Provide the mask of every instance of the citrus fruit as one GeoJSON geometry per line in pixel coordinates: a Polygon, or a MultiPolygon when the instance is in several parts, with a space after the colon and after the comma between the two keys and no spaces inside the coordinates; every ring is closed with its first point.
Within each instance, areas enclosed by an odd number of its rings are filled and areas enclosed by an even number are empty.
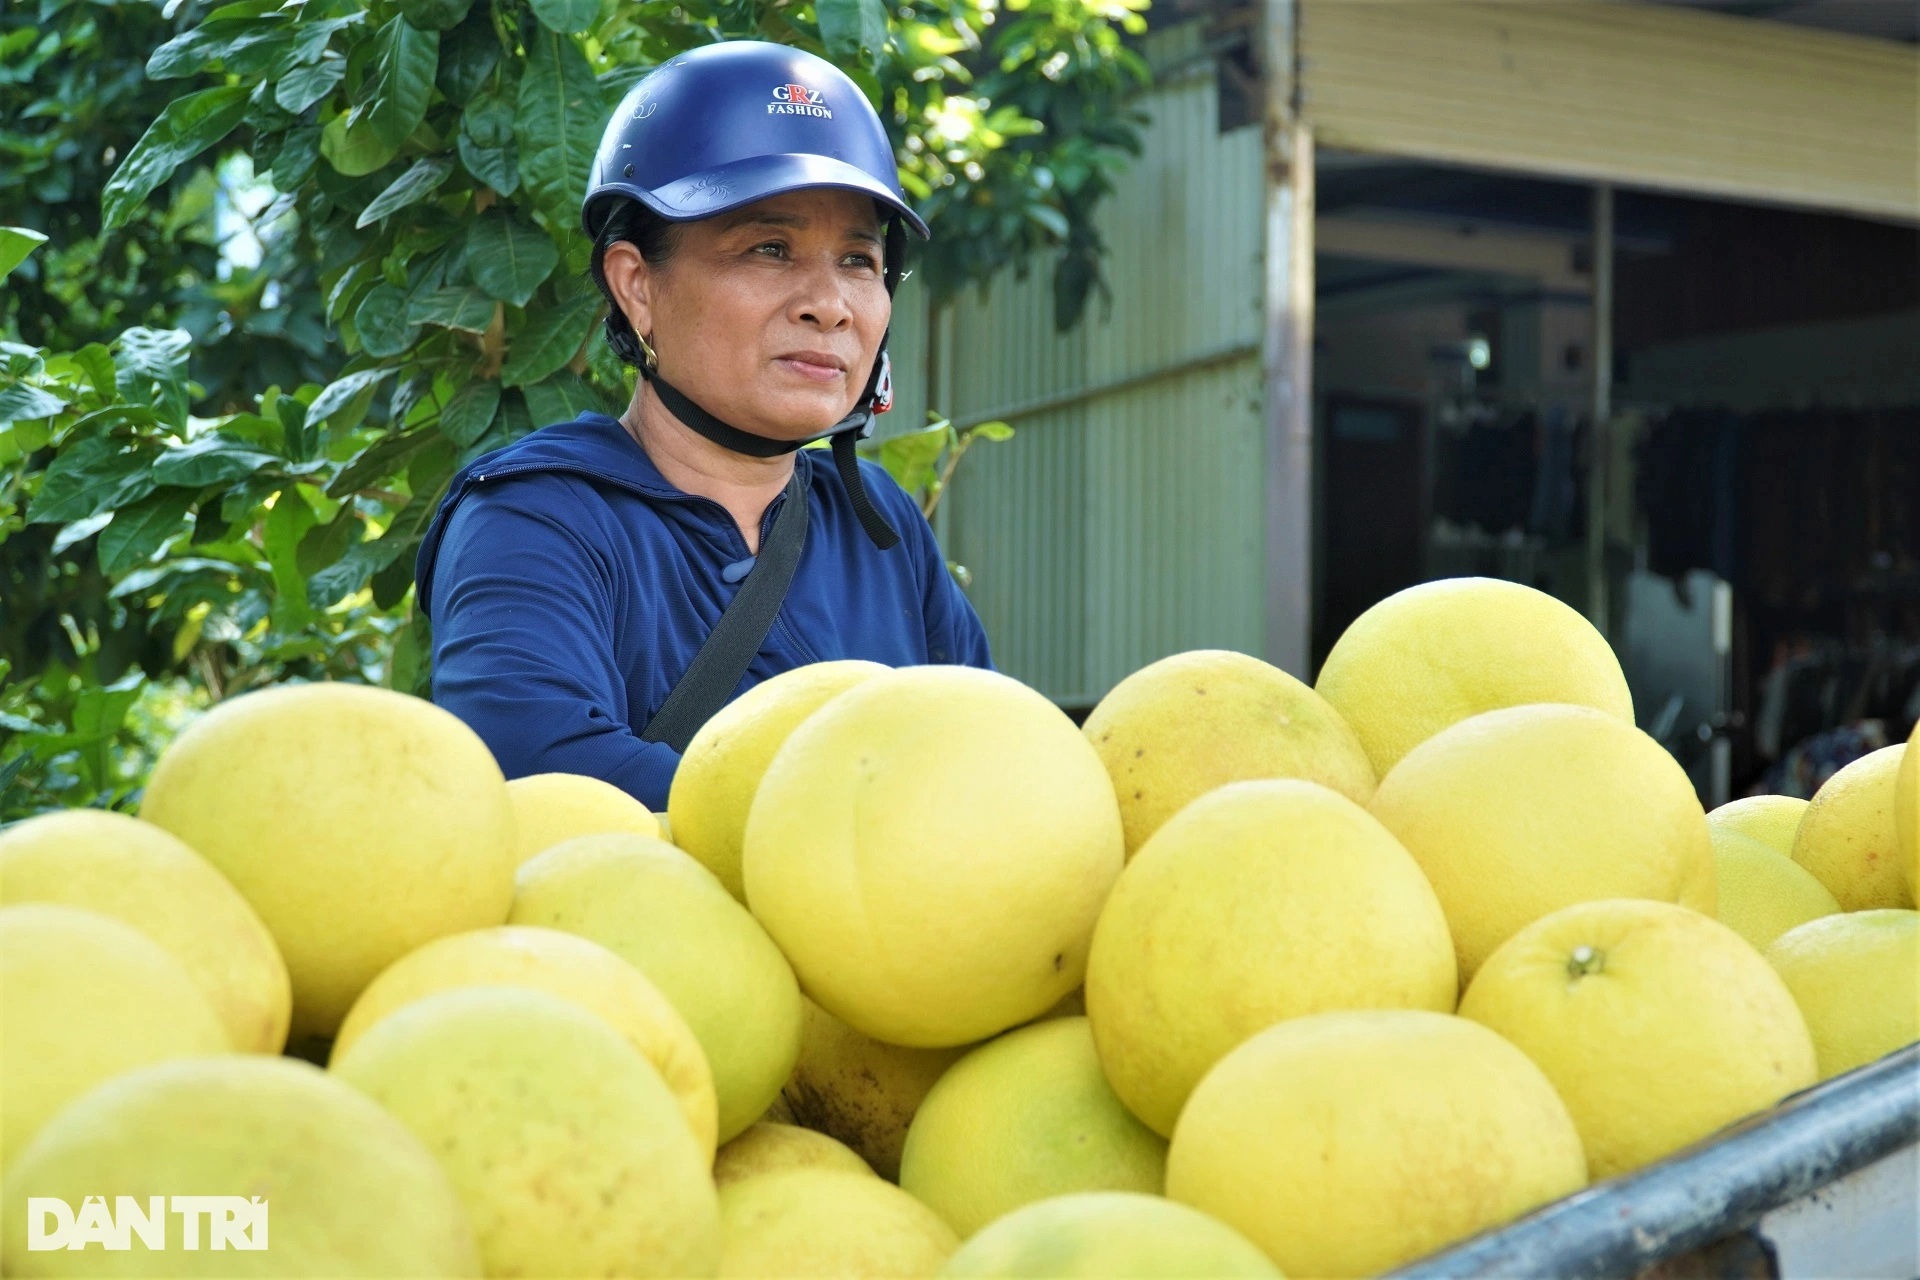
{"type": "Polygon", "coordinates": [[[788,958],[811,998],[857,1029],[891,1043],[927,1047],[966,1044],[1035,1018],[1081,983],[1094,922],[1124,860],[1121,821],[1109,779],[1093,749],[1059,707],[1010,677],[977,668],[926,665],[875,675],[835,698],[792,732],[769,766],[754,800],[745,838],[744,875],[749,905],[788,958]]]}
{"type": "Polygon", "coordinates": [[[751,804],[765,770],[791,731],[834,696],[889,668],[863,659],[813,663],[786,671],[758,684],[714,714],[692,737],[674,775],[667,806],[677,844],[713,872],[737,900],[746,901],[741,864],[745,828],[751,804]]]}
{"type": "Polygon", "coordinates": [[[1150,664],[1118,683],[1096,706],[1082,729],[1109,772],[1122,816],[1129,858],[1176,812],[1206,792],[1234,781],[1273,778],[1298,778],[1319,782],[1364,805],[1377,785],[1374,770],[1353,731],[1318,693],[1281,669],[1248,655],[1226,650],[1200,650],[1175,655],[1150,664]]]}
{"type": "Polygon", "coordinates": [[[1711,839],[1701,805],[1685,770],[1652,737],[1613,715],[1585,707],[1545,703],[1485,713],[1454,725],[1412,750],[1384,779],[1369,809],[1417,859],[1445,909],[1464,983],[1500,943],[1537,918],[1575,902],[1636,897],[1678,903],[1710,915],[1716,910],[1711,839]]]}
{"type": "Polygon", "coordinates": [[[1626,725],[1633,725],[1631,694],[1617,658],[1594,626],[1568,605],[1534,588],[1501,580],[1469,577],[1434,581],[1403,590],[1372,606],[1348,626],[1323,663],[1314,687],[1350,724],[1382,779],[1414,746],[1457,722],[1488,711],[1535,703],[1567,703],[1596,708],[1626,725]]]}
{"type": "Polygon", "coordinates": [[[134,926],[168,950],[186,967],[221,1019],[232,1047],[243,1052],[279,1053],[286,1043],[292,995],[286,966],[260,916],[219,872],[180,840],[155,825],[118,813],[89,809],[42,815],[0,832],[0,906],[29,901],[62,903],[102,912],[134,926]]]}
{"type": "Polygon", "coordinates": [[[1284,1019],[1338,1008],[1415,1008],[1451,1013],[1458,992],[1453,950],[1439,902],[1414,861],[1386,829],[1354,802],[1314,782],[1281,780],[1234,783],[1198,799],[1160,829],[1123,872],[1096,929],[1086,987],[1086,1004],[1101,1061],[1117,1095],[1153,1130],[1169,1135],[1187,1095],[1214,1063],[1253,1033],[1284,1019]]]}
{"type": "Polygon", "coordinates": [[[1247,1040],[1219,1063],[1196,1088],[1175,1130],[1169,1153],[1167,1195],[1214,1216],[1254,1241],[1287,1276],[1320,1277],[1371,1276],[1494,1226],[1583,1187],[1587,1178],[1579,1138],[1565,1107],[1540,1070],[1512,1045],[1478,1024],[1436,1012],[1398,1010],[1325,1013],[1280,1023],[1247,1040]]]}
{"type": "Polygon", "coordinates": [[[1463,996],[1459,1014],[1489,1027],[1523,1050],[1553,1082],[1579,1129],[1594,1180],[1641,1167],[1815,1082],[1815,1060],[1807,1028],[1784,984],[1746,940],[1714,919],[1672,904],[1634,899],[1586,902],[1554,912],[1520,931],[1489,958],[1463,996]]]}

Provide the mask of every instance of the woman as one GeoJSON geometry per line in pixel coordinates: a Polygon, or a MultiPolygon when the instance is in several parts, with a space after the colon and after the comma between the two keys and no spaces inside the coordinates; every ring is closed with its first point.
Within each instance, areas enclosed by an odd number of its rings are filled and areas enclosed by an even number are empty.
{"type": "Polygon", "coordinates": [[[770,676],[810,662],[859,657],[894,666],[939,663],[991,666],[982,625],[951,577],[920,509],[878,465],[856,460],[851,447],[890,397],[884,348],[906,227],[928,234],[903,197],[882,124],[853,83],[823,59],[778,45],[743,41],[709,46],[664,63],[628,94],[605,132],[582,210],[595,280],[609,299],[608,343],[642,374],[621,418],[592,413],[541,429],[468,465],[455,478],[424,540],[416,568],[418,605],[433,621],[434,698],[477,730],[510,778],[557,770],[615,783],[656,811],[664,809],[680,751],[700,716],[770,676]],[[747,591],[764,545],[767,571],[746,599],[762,598],[772,621],[729,620],[737,664],[707,658],[664,717],[659,714],[736,595],[747,591]],[[833,453],[799,446],[831,437],[833,453]]]}

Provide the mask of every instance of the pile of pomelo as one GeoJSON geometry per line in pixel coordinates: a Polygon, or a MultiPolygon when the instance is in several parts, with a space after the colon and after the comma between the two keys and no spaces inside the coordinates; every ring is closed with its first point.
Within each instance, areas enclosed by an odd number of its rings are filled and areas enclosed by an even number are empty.
{"type": "Polygon", "coordinates": [[[0,833],[0,1252],[8,1274],[664,1276],[1359,1276],[1379,1273],[1682,1148],[1795,1092],[1918,1040],[1920,751],[1911,741],[1849,765],[1811,801],[1751,798],[1706,815],[1680,765],[1634,725],[1625,679],[1602,638],[1572,610],[1527,587],[1463,578],[1404,591],[1358,619],[1310,687],[1253,657],[1205,650],[1158,661],[1116,686],[1081,728],[1036,691],[989,671],[829,662],[762,683],[708,724],[684,756],[664,821],[606,782],[559,774],[507,781],[476,735],[431,703],[359,685],[289,685],[232,698],[189,725],[157,764],[137,818],[88,810],[36,818],[0,833]],[[29,1249],[29,1197],[259,1196],[271,1214],[268,1250],[127,1251],[29,1249]]]}

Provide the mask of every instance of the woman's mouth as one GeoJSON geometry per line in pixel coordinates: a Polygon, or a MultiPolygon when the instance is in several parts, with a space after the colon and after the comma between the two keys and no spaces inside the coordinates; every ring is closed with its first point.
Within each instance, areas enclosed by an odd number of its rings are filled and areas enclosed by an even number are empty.
{"type": "Polygon", "coordinates": [[[803,378],[818,383],[828,383],[838,380],[845,371],[836,365],[821,362],[819,358],[809,358],[798,356],[777,357],[775,363],[803,378]]]}

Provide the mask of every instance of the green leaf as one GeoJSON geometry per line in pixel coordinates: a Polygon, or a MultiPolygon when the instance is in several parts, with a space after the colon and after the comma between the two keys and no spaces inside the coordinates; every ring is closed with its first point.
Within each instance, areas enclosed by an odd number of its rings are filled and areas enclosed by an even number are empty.
{"type": "Polygon", "coordinates": [[[501,373],[501,382],[506,387],[522,386],[542,380],[566,364],[585,342],[602,306],[602,299],[594,285],[577,280],[554,302],[529,314],[526,324],[512,336],[508,357],[501,373]]]}
{"type": "Polygon", "coordinates": [[[374,574],[371,583],[374,605],[381,610],[392,610],[401,602],[414,582],[414,570],[420,539],[416,537],[403,543],[398,549],[392,562],[374,574]]]}
{"type": "Polygon", "coordinates": [[[303,125],[287,130],[270,168],[270,175],[276,188],[288,192],[296,190],[312,175],[320,157],[321,128],[316,125],[303,125]]]}
{"type": "Polygon", "coordinates": [[[535,422],[545,425],[575,420],[584,412],[606,412],[606,402],[583,379],[569,371],[563,370],[539,383],[526,387],[524,392],[529,412],[535,422]]]}
{"type": "Polygon", "coordinates": [[[100,539],[97,550],[102,571],[110,575],[118,575],[146,561],[180,530],[196,499],[194,491],[167,488],[119,511],[100,539]]]}
{"type": "Polygon", "coordinates": [[[49,238],[44,234],[32,229],[17,227],[0,227],[0,280],[4,278],[41,244],[49,238]]]}
{"type": "Polygon", "coordinates": [[[457,141],[457,148],[463,165],[471,175],[503,196],[512,194],[520,187],[520,177],[516,153],[511,147],[499,148],[486,148],[478,146],[464,132],[457,141]]]}
{"type": "Polygon", "coordinates": [[[422,31],[397,15],[385,22],[376,36],[375,70],[365,100],[348,112],[334,118],[322,132],[321,151],[339,174],[352,177],[363,176],[384,167],[423,121],[434,84],[438,53],[438,32],[422,31]]]}
{"type": "Polygon", "coordinates": [[[108,527],[115,518],[115,512],[107,511],[91,517],[64,525],[57,534],[50,548],[50,554],[58,556],[108,527]]]}
{"type": "Polygon", "coordinates": [[[314,512],[297,490],[290,488],[281,491],[263,525],[263,539],[275,589],[271,613],[271,625],[276,631],[291,632],[304,628],[311,618],[306,579],[298,567],[298,547],[305,534],[315,523],[314,512]]]}
{"type": "Polygon", "coordinates": [[[490,90],[484,90],[475,94],[463,112],[461,123],[461,133],[482,147],[510,147],[514,137],[514,108],[511,102],[490,90]]]}
{"type": "Polygon", "coordinates": [[[272,455],[248,448],[239,442],[217,434],[207,434],[187,445],[166,450],[153,465],[153,477],[157,485],[197,489],[211,485],[232,483],[280,460],[272,455]]]}
{"type": "Polygon", "coordinates": [[[360,542],[351,547],[340,559],[310,576],[306,587],[311,608],[326,609],[365,586],[369,576],[393,562],[403,549],[403,540],[383,538],[370,542],[360,542]]]}
{"type": "Polygon", "coordinates": [[[22,382],[17,382],[0,390],[0,424],[51,417],[66,408],[68,401],[45,389],[22,382]]]}
{"type": "Polygon", "coordinates": [[[145,132],[107,182],[102,195],[103,231],[111,232],[130,221],[149,195],[181,165],[225,137],[246,116],[249,87],[236,85],[208,89],[174,100],[145,132]]]}
{"type": "Polygon", "coordinates": [[[400,0],[400,11],[411,24],[424,30],[443,31],[455,26],[463,20],[471,7],[472,0],[400,0]]]}
{"type": "Polygon", "coordinates": [[[310,429],[316,428],[330,416],[346,406],[357,396],[394,372],[391,367],[363,370],[345,375],[328,385],[307,408],[306,422],[310,429]]]}
{"type": "Polygon", "coordinates": [[[829,58],[837,60],[858,57],[872,65],[884,50],[888,37],[887,9],[882,0],[818,0],[815,7],[821,34],[829,58]]]}
{"type": "Polygon", "coordinates": [[[475,333],[483,333],[491,322],[497,303],[477,289],[467,286],[451,286],[436,290],[410,301],[407,312],[407,322],[414,324],[428,324],[475,333]]]}
{"type": "Polygon", "coordinates": [[[116,381],[116,371],[111,352],[105,344],[96,342],[88,344],[75,353],[73,359],[80,370],[88,388],[102,398],[111,397],[115,391],[116,381]]]}
{"type": "Polygon", "coordinates": [[[430,630],[427,618],[416,609],[407,623],[394,636],[386,683],[387,687],[403,693],[425,696],[431,650],[430,630]]]}
{"type": "Polygon", "coordinates": [[[439,426],[441,433],[462,447],[470,445],[484,435],[496,416],[502,395],[500,382],[486,379],[477,379],[469,382],[454,394],[440,413],[439,426]]]}
{"type": "Polygon", "coordinates": [[[473,176],[503,195],[512,194],[519,186],[520,178],[513,134],[514,112],[507,100],[487,91],[474,95],[463,114],[457,146],[462,163],[473,176]]]}
{"type": "Polygon", "coordinates": [[[520,172],[527,189],[542,209],[557,221],[576,221],[607,110],[592,69],[571,37],[548,31],[529,40],[526,68],[520,84],[515,122],[520,172]]]}
{"type": "Polygon", "coordinates": [[[950,438],[949,428],[942,423],[932,427],[888,438],[867,450],[870,456],[875,456],[900,486],[910,494],[918,496],[936,477],[936,465],[950,438]]]}
{"type": "Polygon", "coordinates": [[[560,260],[557,248],[544,232],[519,222],[502,212],[490,211],[470,226],[467,241],[467,259],[475,281],[488,295],[516,306],[525,306],[538,286],[550,275],[560,260]]]}
{"type": "Polygon", "coordinates": [[[418,328],[407,321],[407,299],[404,290],[384,281],[370,290],[360,303],[354,315],[354,324],[363,348],[370,354],[379,357],[398,355],[411,346],[418,328]]]}
{"type": "Polygon", "coordinates": [[[360,214],[355,224],[357,230],[377,222],[391,213],[428,196],[439,187],[452,172],[455,163],[451,157],[435,156],[420,159],[376,197],[360,214]]]}
{"type": "Polygon", "coordinates": [[[599,8],[598,0],[531,0],[531,6],[537,19],[551,31],[566,34],[583,34],[590,31],[597,17],[599,8]]]}
{"type": "Polygon", "coordinates": [[[247,567],[229,561],[198,557],[185,557],[165,560],[160,564],[139,570],[123,579],[108,592],[108,599],[117,599],[151,592],[163,582],[209,573],[224,576],[240,577],[248,573],[247,567]]]}
{"type": "Polygon", "coordinates": [[[996,420],[980,424],[968,430],[970,434],[984,440],[995,442],[1003,442],[1014,437],[1015,429],[1003,421],[996,420]]]}
{"type": "Polygon", "coordinates": [[[437,83],[448,101],[457,106],[465,106],[481,88],[498,64],[501,53],[499,38],[492,27],[489,8],[484,6],[442,37],[437,83]]]}
{"type": "Polygon", "coordinates": [[[124,450],[124,441],[102,434],[71,443],[56,456],[43,475],[39,490],[28,508],[27,523],[66,523],[124,507],[154,490],[150,455],[136,450],[124,450]]]}
{"type": "Polygon", "coordinates": [[[284,74],[275,86],[275,102],[284,109],[295,114],[302,113],[333,91],[345,75],[346,61],[341,55],[328,51],[316,63],[294,67],[284,74]]]}
{"type": "Polygon", "coordinates": [[[185,374],[185,364],[193,345],[192,335],[184,329],[159,330],[143,327],[125,330],[118,339],[114,360],[117,372],[116,385],[123,394],[137,390],[141,379],[153,379],[165,382],[183,382],[185,374]]]}
{"type": "Polygon", "coordinates": [[[438,438],[435,431],[422,429],[408,433],[385,436],[363,450],[328,487],[326,496],[342,500],[365,487],[398,474],[413,456],[438,438]]]}
{"type": "Polygon", "coordinates": [[[153,52],[146,64],[147,79],[160,80],[194,75],[219,63],[225,71],[243,75],[261,75],[292,47],[293,35],[284,19],[254,17],[245,19],[212,19],[166,42],[153,52]]]}
{"type": "Polygon", "coordinates": [[[311,580],[313,576],[341,559],[349,549],[359,542],[364,533],[364,521],[356,515],[350,506],[343,506],[330,523],[313,526],[302,539],[298,547],[297,560],[300,570],[311,580]]]}

